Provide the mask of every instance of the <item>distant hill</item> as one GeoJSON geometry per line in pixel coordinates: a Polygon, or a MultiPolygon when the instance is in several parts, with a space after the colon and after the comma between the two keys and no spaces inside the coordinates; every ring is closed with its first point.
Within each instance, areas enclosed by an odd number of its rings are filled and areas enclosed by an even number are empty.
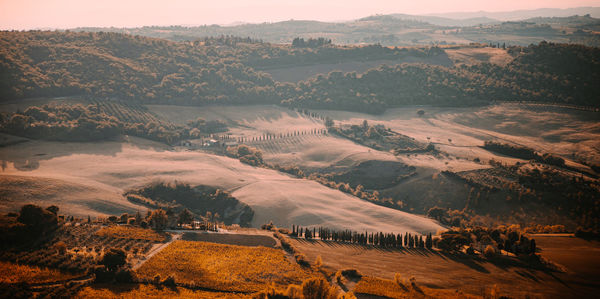
{"type": "Polygon", "coordinates": [[[598,46],[600,36],[595,16],[600,15],[599,8],[578,8],[580,9],[522,11],[502,13],[488,13],[484,12],[431,16],[399,14],[375,15],[345,22],[325,22],[306,20],[293,20],[271,23],[229,25],[225,26],[215,25],[193,26],[154,26],[134,28],[77,28],[72,31],[103,32],[113,32],[167,39],[175,41],[192,41],[206,37],[229,36],[247,37],[272,43],[289,44],[295,37],[310,38],[321,37],[331,39],[334,44],[346,45],[367,44],[379,44],[387,46],[453,45],[475,43],[488,43],[526,46],[544,41],[560,43],[576,43],[591,46],[598,46]],[[527,22],[517,26],[513,22],[523,22],[527,22]]]}
{"type": "Polygon", "coordinates": [[[459,27],[472,26],[483,24],[487,24],[500,23],[501,21],[494,19],[486,17],[477,17],[462,19],[458,19],[442,17],[434,16],[415,15],[399,14],[392,14],[389,15],[399,19],[408,20],[414,20],[423,22],[439,26],[459,27]]]}
{"type": "Polygon", "coordinates": [[[532,10],[521,10],[501,12],[488,12],[484,11],[472,12],[457,12],[451,13],[431,14],[428,16],[434,16],[455,19],[464,19],[485,17],[503,21],[514,21],[540,17],[566,17],[576,15],[584,15],[589,14],[593,17],[597,18],[600,17],[600,7],[578,7],[576,8],[559,9],[555,8],[543,8],[532,10]]]}

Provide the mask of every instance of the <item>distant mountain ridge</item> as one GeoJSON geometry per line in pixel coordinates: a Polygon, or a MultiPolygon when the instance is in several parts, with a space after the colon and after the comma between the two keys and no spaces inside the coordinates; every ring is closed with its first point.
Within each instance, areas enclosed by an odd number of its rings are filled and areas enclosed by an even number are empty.
{"type": "Polygon", "coordinates": [[[575,8],[560,9],[556,8],[543,8],[532,10],[520,10],[500,12],[488,12],[484,11],[472,12],[458,12],[434,14],[427,14],[424,16],[437,17],[462,20],[460,19],[483,18],[489,18],[504,21],[515,21],[540,17],[567,17],[575,15],[584,15],[588,14],[595,18],[600,18],[600,7],[577,7],[575,8]]]}
{"type": "Polygon", "coordinates": [[[600,46],[599,21],[593,16],[600,16],[600,8],[590,7],[561,10],[551,9],[494,13],[481,12],[463,13],[454,13],[447,16],[433,16],[398,14],[374,15],[346,22],[325,22],[310,20],[290,20],[272,23],[251,24],[209,25],[189,27],[183,26],[150,26],[134,28],[76,28],[72,31],[98,32],[102,31],[115,32],[181,41],[191,41],[207,37],[226,36],[246,37],[271,43],[290,44],[295,37],[310,38],[321,37],[331,39],[333,43],[345,45],[354,44],[379,44],[387,46],[453,45],[475,43],[517,45],[525,46],[538,43],[544,40],[559,43],[575,43],[590,46],[600,46]],[[518,20],[533,24],[511,24],[518,20]]]}
{"type": "Polygon", "coordinates": [[[457,19],[444,17],[418,15],[398,14],[389,15],[399,19],[408,20],[415,20],[428,23],[439,26],[459,27],[468,26],[473,26],[483,24],[487,24],[500,23],[501,21],[494,19],[486,17],[477,17],[461,19],[457,19]]]}

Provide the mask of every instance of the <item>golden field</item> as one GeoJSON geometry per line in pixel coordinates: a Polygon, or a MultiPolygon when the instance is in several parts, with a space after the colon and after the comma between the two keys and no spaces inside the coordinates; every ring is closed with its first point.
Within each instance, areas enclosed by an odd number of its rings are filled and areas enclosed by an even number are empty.
{"type": "Polygon", "coordinates": [[[176,282],[194,285],[215,290],[249,292],[261,291],[266,284],[273,283],[278,286],[286,287],[290,283],[300,284],[304,279],[311,277],[313,273],[288,260],[282,250],[262,247],[249,247],[192,241],[179,241],[174,242],[142,265],[136,272],[141,279],[153,279],[158,273],[163,278],[169,275],[173,275],[176,282]]]}
{"type": "Polygon", "coordinates": [[[123,299],[146,298],[205,298],[228,299],[246,298],[248,296],[232,293],[210,292],[197,290],[195,291],[183,288],[177,288],[157,287],[153,285],[146,285],[142,284],[138,285],[109,285],[97,285],[84,287],[74,298],[118,298],[123,299]]]}
{"type": "Polygon", "coordinates": [[[363,277],[357,284],[353,290],[355,294],[366,294],[378,296],[382,296],[392,298],[481,298],[479,297],[465,294],[457,291],[445,289],[433,289],[417,285],[413,286],[409,281],[404,281],[399,284],[394,281],[385,279],[370,277],[363,277]]]}
{"type": "Polygon", "coordinates": [[[0,264],[0,283],[17,283],[26,282],[30,284],[43,283],[72,279],[79,276],[74,274],[66,273],[58,270],[38,267],[37,266],[21,265],[2,261],[0,264]]]}
{"type": "Polygon", "coordinates": [[[166,239],[166,235],[157,232],[151,229],[144,229],[139,227],[119,225],[115,225],[111,226],[105,227],[96,232],[96,235],[103,237],[108,237],[124,239],[130,239],[147,240],[157,242],[164,242],[166,239]]]}

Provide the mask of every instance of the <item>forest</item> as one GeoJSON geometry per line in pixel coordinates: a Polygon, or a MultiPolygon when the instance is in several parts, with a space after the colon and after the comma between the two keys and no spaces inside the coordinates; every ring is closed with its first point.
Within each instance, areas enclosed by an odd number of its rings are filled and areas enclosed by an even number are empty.
{"type": "Polygon", "coordinates": [[[253,218],[254,212],[249,206],[241,202],[225,191],[208,186],[191,186],[188,184],[176,182],[171,183],[159,182],[155,182],[138,189],[130,190],[125,193],[126,198],[133,202],[140,203],[152,208],[164,208],[167,215],[178,213],[189,209],[190,217],[210,215],[211,219],[221,221],[229,225],[236,221],[242,226],[249,226],[253,218]]]}
{"type": "Polygon", "coordinates": [[[189,127],[179,126],[158,119],[142,107],[123,104],[116,102],[99,102],[95,104],[85,105],[78,104],[74,105],[55,105],[31,106],[24,111],[10,114],[0,114],[0,131],[14,135],[37,139],[41,139],[57,141],[87,141],[110,140],[124,134],[146,138],[170,144],[186,137],[212,133],[215,129],[223,131],[223,123],[207,122],[200,119],[190,123],[189,127]]]}
{"type": "Polygon", "coordinates": [[[97,99],[116,98],[124,101],[147,104],[205,105],[212,104],[278,104],[295,107],[330,109],[382,113],[387,108],[413,104],[447,106],[483,105],[496,101],[526,101],[567,104],[598,107],[599,90],[595,86],[600,80],[600,50],[586,46],[546,43],[524,47],[512,47],[507,50],[516,58],[506,66],[486,64],[447,67],[434,65],[412,64],[379,67],[363,74],[335,72],[297,83],[281,83],[273,80],[270,75],[258,70],[269,67],[338,62],[342,59],[380,59],[408,55],[444,55],[444,50],[436,47],[407,49],[382,47],[377,45],[352,47],[327,44],[316,48],[275,45],[240,38],[233,41],[208,42],[201,40],[190,42],[175,42],[145,37],[114,33],[30,31],[26,32],[5,32],[0,32],[0,98],[4,101],[35,97],[82,96],[97,99]]]}

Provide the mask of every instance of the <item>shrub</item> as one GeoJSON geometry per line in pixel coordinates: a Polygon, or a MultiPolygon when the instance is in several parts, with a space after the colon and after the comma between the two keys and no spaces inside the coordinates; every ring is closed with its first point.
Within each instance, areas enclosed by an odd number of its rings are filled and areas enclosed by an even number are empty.
{"type": "Polygon", "coordinates": [[[107,270],[114,271],[120,267],[126,264],[126,260],[127,256],[125,252],[122,249],[112,248],[105,253],[100,262],[100,264],[106,266],[107,270]]]}
{"type": "Polygon", "coordinates": [[[303,298],[302,287],[298,285],[292,284],[290,284],[287,288],[285,292],[285,294],[288,298],[295,299],[301,299],[303,298]]]}
{"type": "Polygon", "coordinates": [[[123,283],[132,283],[137,281],[137,278],[134,271],[130,269],[123,268],[118,270],[115,274],[115,278],[116,282],[123,283]]]}
{"type": "Polygon", "coordinates": [[[31,204],[27,204],[22,207],[18,216],[17,221],[26,225],[27,229],[31,232],[35,234],[41,233],[56,226],[58,222],[57,215],[53,213],[38,206],[31,204]]]}
{"type": "Polygon", "coordinates": [[[323,263],[321,256],[322,255],[318,255],[314,263],[315,268],[317,268],[318,269],[322,267],[323,263]]]}
{"type": "MultiPolygon", "coordinates": [[[[257,293],[252,296],[253,299],[286,299],[293,298],[277,290],[273,284],[270,284],[263,290],[257,293]]],[[[303,298],[299,297],[299,299],[303,298]]]]}
{"type": "Polygon", "coordinates": [[[299,253],[295,255],[295,259],[298,264],[304,267],[309,267],[310,265],[310,264],[307,260],[306,256],[303,254],[299,253]]]}
{"type": "Polygon", "coordinates": [[[475,255],[475,252],[473,246],[469,246],[466,251],[467,254],[470,255],[475,255]]]}
{"type": "Polygon", "coordinates": [[[54,248],[56,249],[58,254],[64,255],[65,254],[67,249],[67,245],[64,242],[60,241],[54,244],[54,248]]]}
{"type": "Polygon", "coordinates": [[[305,299],[320,299],[333,298],[337,298],[337,290],[333,287],[325,280],[322,278],[310,278],[312,279],[305,280],[302,285],[302,293],[305,299]]]}
{"type": "Polygon", "coordinates": [[[93,269],[93,273],[95,277],[95,282],[102,283],[111,282],[114,278],[115,277],[113,272],[107,270],[106,267],[100,266],[98,266],[93,269]]]}
{"type": "Polygon", "coordinates": [[[169,275],[167,278],[166,277],[162,283],[164,285],[171,288],[175,288],[176,287],[176,283],[175,279],[173,275],[169,275]]]}
{"type": "Polygon", "coordinates": [[[484,250],[484,256],[487,258],[492,258],[496,255],[496,251],[493,246],[489,245],[488,244],[484,250]]]}

